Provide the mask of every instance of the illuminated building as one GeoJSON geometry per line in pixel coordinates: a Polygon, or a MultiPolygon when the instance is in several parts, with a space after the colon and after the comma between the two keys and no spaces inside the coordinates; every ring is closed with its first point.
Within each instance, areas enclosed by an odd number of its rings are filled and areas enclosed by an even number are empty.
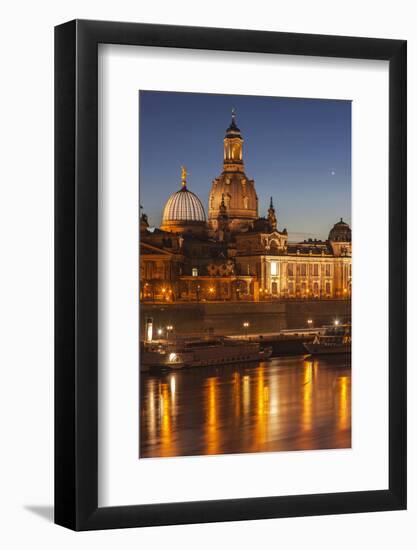
{"type": "Polygon", "coordinates": [[[161,227],[150,230],[146,213],[140,216],[140,295],[142,300],[153,302],[260,300],[291,299],[351,299],[351,228],[342,219],[333,226],[326,241],[311,239],[301,242],[289,242],[287,229],[280,230],[272,198],[265,218],[259,216],[255,181],[246,177],[243,158],[243,139],[234,113],[224,139],[223,171],[212,183],[209,199],[207,220],[202,202],[187,186],[187,171],[182,167],[180,188],[169,197],[163,210],[161,227]]]}

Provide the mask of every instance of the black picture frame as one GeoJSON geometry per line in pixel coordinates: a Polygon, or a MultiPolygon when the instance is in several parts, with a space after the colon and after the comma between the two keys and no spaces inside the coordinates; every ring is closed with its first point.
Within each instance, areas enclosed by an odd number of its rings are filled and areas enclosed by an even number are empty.
{"type": "Polygon", "coordinates": [[[394,510],[406,509],[406,41],[212,28],[204,28],[96,21],[76,20],[55,27],[55,509],[55,523],[76,530],[87,530],[177,524],[394,510]],[[106,43],[328,57],[385,60],[389,61],[389,489],[383,490],[286,496],[112,507],[98,507],[98,312],[98,45],[106,43]]]}

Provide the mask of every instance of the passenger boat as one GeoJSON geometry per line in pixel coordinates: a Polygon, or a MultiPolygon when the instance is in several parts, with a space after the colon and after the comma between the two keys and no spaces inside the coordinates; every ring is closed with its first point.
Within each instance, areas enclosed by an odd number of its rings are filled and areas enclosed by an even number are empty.
{"type": "Polygon", "coordinates": [[[312,342],[305,342],[303,345],[304,347],[310,355],[348,354],[351,354],[351,343],[352,339],[351,332],[351,324],[344,324],[346,325],[341,325],[325,327],[323,333],[317,334],[312,342]]]}
{"type": "Polygon", "coordinates": [[[228,365],[236,363],[247,363],[268,360],[272,353],[272,347],[262,347],[258,342],[240,341],[224,338],[211,338],[209,339],[194,339],[184,340],[178,339],[171,343],[166,342],[162,343],[147,344],[142,347],[141,358],[141,364],[144,368],[149,367],[156,367],[174,369],[189,367],[203,367],[228,365]]]}

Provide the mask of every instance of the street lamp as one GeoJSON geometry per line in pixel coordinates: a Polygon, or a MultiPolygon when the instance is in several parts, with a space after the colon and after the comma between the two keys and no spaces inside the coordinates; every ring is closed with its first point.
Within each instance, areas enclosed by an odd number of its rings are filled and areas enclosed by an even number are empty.
{"type": "Polygon", "coordinates": [[[168,325],[166,326],[167,336],[167,340],[169,340],[170,334],[173,330],[173,326],[172,325],[168,325]]]}
{"type": "Polygon", "coordinates": [[[245,321],[243,324],[243,326],[245,330],[245,336],[247,339],[248,333],[248,329],[250,325],[249,322],[245,321]]]}
{"type": "Polygon", "coordinates": [[[335,327],[336,326],[339,326],[340,322],[337,318],[334,322],[335,327]]]}
{"type": "Polygon", "coordinates": [[[151,343],[153,338],[153,318],[150,318],[150,317],[146,319],[146,326],[145,330],[146,340],[147,343],[151,343]]]}
{"type": "Polygon", "coordinates": [[[307,323],[310,328],[312,327],[313,321],[312,319],[307,319],[307,323]]]}
{"type": "Polygon", "coordinates": [[[166,289],[165,287],[161,287],[162,300],[165,300],[166,298],[166,289]]]}
{"type": "Polygon", "coordinates": [[[157,333],[159,337],[161,336],[163,331],[162,328],[158,328],[157,333]]]}

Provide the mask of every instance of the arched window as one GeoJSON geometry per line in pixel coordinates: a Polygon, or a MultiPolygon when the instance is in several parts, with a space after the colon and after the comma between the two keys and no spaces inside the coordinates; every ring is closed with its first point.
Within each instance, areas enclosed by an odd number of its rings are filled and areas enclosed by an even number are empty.
{"type": "Polygon", "coordinates": [[[278,254],[279,250],[277,241],[275,240],[271,240],[270,243],[270,254],[275,255],[273,254],[278,254]]]}
{"type": "Polygon", "coordinates": [[[232,159],[235,160],[240,160],[240,146],[238,143],[234,143],[232,147],[232,159]]]}

